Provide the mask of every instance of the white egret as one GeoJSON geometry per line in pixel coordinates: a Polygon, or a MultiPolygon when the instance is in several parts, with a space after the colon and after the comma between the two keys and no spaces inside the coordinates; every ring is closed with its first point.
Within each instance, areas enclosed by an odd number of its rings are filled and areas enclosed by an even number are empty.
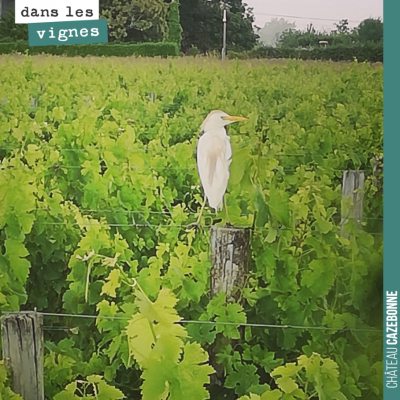
{"type": "Polygon", "coordinates": [[[212,208],[217,212],[223,208],[223,202],[225,202],[225,206],[228,222],[228,216],[226,204],[224,196],[226,191],[229,178],[229,167],[231,162],[232,150],[230,140],[225,129],[225,126],[234,122],[245,121],[248,119],[243,117],[231,116],[224,112],[219,110],[215,110],[210,112],[204,121],[201,126],[201,135],[198,142],[197,149],[197,164],[199,176],[201,181],[205,196],[203,204],[197,221],[194,225],[198,226],[207,200],[212,208]]]}

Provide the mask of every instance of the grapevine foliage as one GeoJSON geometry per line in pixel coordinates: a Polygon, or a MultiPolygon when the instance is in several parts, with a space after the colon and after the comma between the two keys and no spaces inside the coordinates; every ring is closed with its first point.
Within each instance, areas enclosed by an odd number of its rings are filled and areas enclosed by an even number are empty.
{"type": "Polygon", "coordinates": [[[17,400],[22,400],[22,397],[11,390],[9,386],[8,371],[5,366],[3,360],[1,360],[0,363],[0,398],[2,399],[17,400]]]}
{"type": "Polygon", "coordinates": [[[195,399],[223,396],[228,399],[302,399],[316,397],[323,399],[382,398],[382,353],[381,330],[382,288],[382,180],[373,158],[382,156],[382,68],[367,64],[263,63],[167,60],[78,59],[6,56],[1,58],[0,94],[0,308],[4,311],[21,309],[98,316],[94,318],[45,316],[46,331],[45,380],[46,397],[60,400],[69,398],[195,399]],[[225,222],[225,213],[205,212],[202,231],[187,230],[186,226],[196,220],[203,199],[194,157],[200,123],[212,108],[250,118],[245,124],[229,126],[233,152],[227,201],[231,223],[240,226],[253,226],[250,272],[238,304],[229,303],[223,294],[210,299],[209,224],[225,222]],[[349,221],[350,238],[340,236],[341,178],[345,169],[365,170],[364,224],[360,231],[349,221]],[[240,325],[245,323],[295,326],[287,329],[240,325]]]}

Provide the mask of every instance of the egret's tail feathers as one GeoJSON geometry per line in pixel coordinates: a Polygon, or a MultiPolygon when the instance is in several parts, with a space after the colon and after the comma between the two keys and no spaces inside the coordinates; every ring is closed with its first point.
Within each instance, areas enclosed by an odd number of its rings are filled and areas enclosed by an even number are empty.
{"type": "Polygon", "coordinates": [[[210,198],[207,198],[208,202],[210,206],[210,207],[214,209],[216,213],[221,210],[222,210],[223,206],[223,199],[219,198],[221,197],[215,198],[214,199],[211,195],[210,198]]]}

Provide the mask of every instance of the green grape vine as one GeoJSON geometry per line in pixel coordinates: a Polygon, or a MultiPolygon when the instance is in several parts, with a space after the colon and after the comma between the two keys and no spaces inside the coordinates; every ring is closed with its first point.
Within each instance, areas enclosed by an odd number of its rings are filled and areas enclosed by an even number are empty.
{"type": "MultiPolygon", "coordinates": [[[[45,313],[45,390],[47,398],[167,399],[346,399],[382,397],[382,199],[381,170],[373,160],[382,156],[383,81],[381,65],[287,62],[281,64],[232,61],[222,64],[213,59],[171,60],[29,57],[2,56],[0,83],[0,303],[2,312],[34,309],[45,313]],[[195,153],[200,123],[212,108],[248,117],[246,124],[228,127],[234,153],[226,198],[232,225],[253,227],[250,272],[237,304],[228,302],[223,294],[210,299],[209,225],[225,223],[225,212],[205,211],[200,232],[186,228],[197,219],[203,197],[196,169],[195,153]],[[349,222],[350,238],[340,235],[341,185],[343,170],[365,170],[364,219],[361,231],[349,222]]],[[[0,368],[0,390],[9,390],[0,368]]]]}

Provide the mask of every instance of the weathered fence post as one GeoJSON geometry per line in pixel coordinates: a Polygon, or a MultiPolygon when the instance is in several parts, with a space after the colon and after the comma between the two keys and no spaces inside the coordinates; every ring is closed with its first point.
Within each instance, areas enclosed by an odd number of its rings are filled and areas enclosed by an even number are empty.
{"type": "Polygon", "coordinates": [[[375,187],[375,188],[380,189],[381,185],[379,178],[379,176],[382,172],[383,164],[383,157],[381,156],[374,156],[372,160],[372,182],[375,187]]]}
{"type": "MultiPolygon", "coordinates": [[[[211,296],[215,297],[218,293],[222,292],[226,293],[226,298],[228,302],[236,302],[240,299],[241,290],[245,284],[248,271],[248,267],[250,251],[250,228],[241,228],[217,226],[211,227],[211,259],[212,263],[211,276],[211,296]]],[[[217,372],[211,378],[214,383],[220,383],[219,380],[223,375],[223,366],[216,361],[214,345],[209,350],[211,364],[217,372]]],[[[227,339],[225,340],[233,345],[233,340],[227,339]]]]}
{"type": "Polygon", "coordinates": [[[222,291],[226,293],[227,301],[237,301],[240,295],[240,291],[234,289],[239,289],[243,288],[248,272],[248,266],[250,247],[250,228],[242,228],[213,226],[211,229],[211,258],[212,262],[211,279],[211,296],[213,297],[222,291]]]}
{"type": "Polygon", "coordinates": [[[43,365],[43,319],[42,315],[32,312],[8,313],[1,318],[2,340],[2,345],[3,357],[11,372],[12,384],[11,388],[16,393],[22,396],[24,400],[44,400],[43,365]]]}
{"type": "Polygon", "coordinates": [[[342,188],[341,222],[341,236],[348,238],[350,235],[346,228],[347,223],[351,220],[353,220],[358,228],[361,228],[361,224],[363,220],[364,187],[365,176],[363,171],[344,171],[343,175],[342,188]]]}

